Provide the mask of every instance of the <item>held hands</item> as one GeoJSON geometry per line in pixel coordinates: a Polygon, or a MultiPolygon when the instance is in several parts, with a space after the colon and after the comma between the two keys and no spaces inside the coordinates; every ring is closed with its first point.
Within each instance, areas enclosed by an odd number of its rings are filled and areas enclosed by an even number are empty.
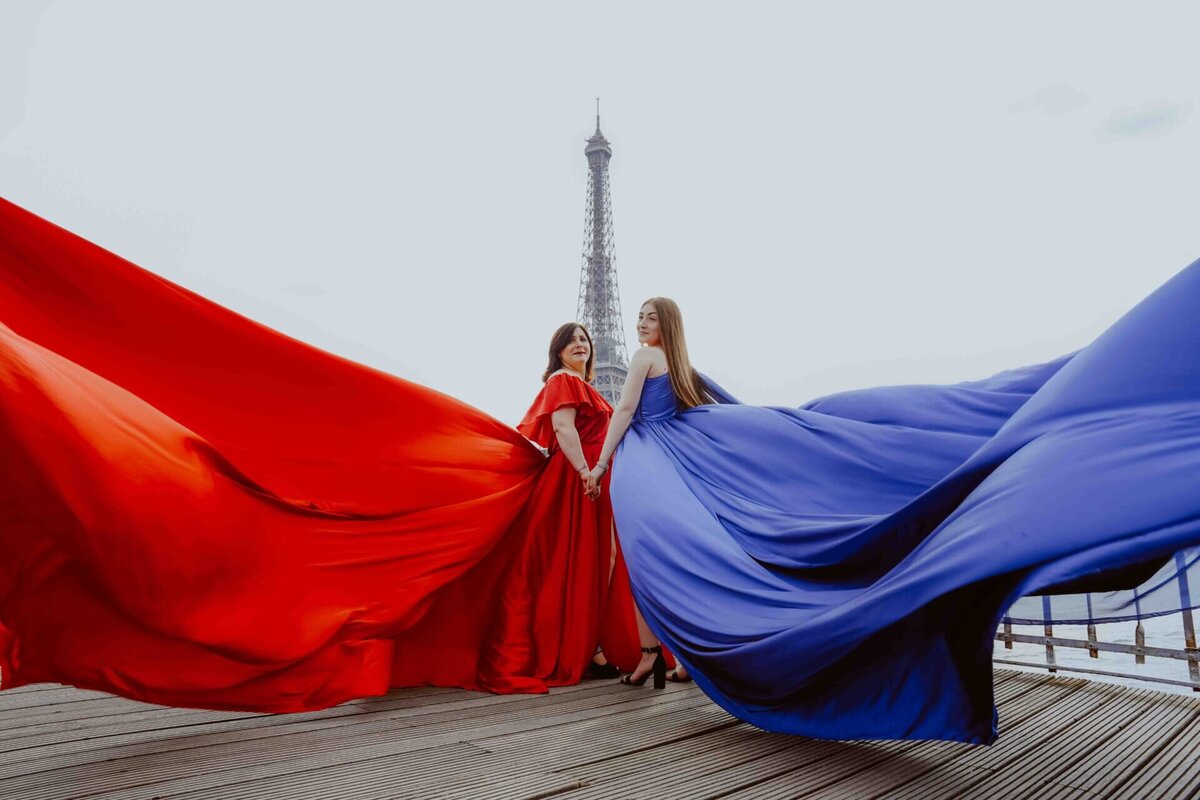
{"type": "Polygon", "coordinates": [[[592,472],[585,466],[580,468],[577,472],[583,482],[585,496],[590,500],[596,500],[599,495],[599,489],[598,484],[594,486],[591,476],[592,472]]]}
{"type": "Polygon", "coordinates": [[[601,493],[601,482],[604,475],[607,471],[607,465],[602,464],[598,464],[589,471],[585,477],[585,494],[592,500],[598,499],[601,493]]]}

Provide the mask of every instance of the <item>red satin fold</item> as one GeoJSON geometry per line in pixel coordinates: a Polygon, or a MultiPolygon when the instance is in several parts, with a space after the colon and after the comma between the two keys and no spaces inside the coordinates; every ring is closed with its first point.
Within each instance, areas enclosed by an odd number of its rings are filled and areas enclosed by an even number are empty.
{"type": "MultiPolygon", "coordinates": [[[[0,199],[0,642],[2,687],[52,680],[166,704],[279,711],[306,710],[385,691],[399,681],[480,686],[479,652],[507,652],[500,598],[517,590],[507,568],[538,542],[594,536],[575,517],[582,491],[566,492],[549,462],[516,431],[453,398],[317,350],[211,303],[0,199]],[[453,649],[418,633],[438,618],[454,621],[453,649]],[[420,675],[404,667],[420,661],[420,675]]],[[[631,601],[617,597],[626,621],[596,621],[592,605],[563,619],[632,630],[631,601]]],[[[570,590],[615,599],[591,573],[567,579],[570,590]]],[[[555,680],[528,670],[518,677],[555,680]]],[[[525,586],[531,596],[549,583],[525,586]]]]}

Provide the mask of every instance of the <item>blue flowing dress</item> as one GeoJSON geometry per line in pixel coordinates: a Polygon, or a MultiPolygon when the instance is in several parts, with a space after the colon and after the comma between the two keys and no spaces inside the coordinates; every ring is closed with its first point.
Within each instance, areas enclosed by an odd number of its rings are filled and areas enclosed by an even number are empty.
{"type": "Polygon", "coordinates": [[[799,409],[742,406],[708,380],[717,403],[678,412],[669,376],[647,379],[632,423],[613,460],[612,493],[615,517],[636,597],[649,625],[690,670],[703,690],[730,713],[765,729],[822,738],[934,738],[989,744],[998,735],[991,676],[992,643],[1001,614],[1020,596],[1143,574],[1200,539],[1200,271],[1198,261],[1155,292],[1082,351],[1050,362],[955,386],[885,387],[830,396],[799,409]]]}

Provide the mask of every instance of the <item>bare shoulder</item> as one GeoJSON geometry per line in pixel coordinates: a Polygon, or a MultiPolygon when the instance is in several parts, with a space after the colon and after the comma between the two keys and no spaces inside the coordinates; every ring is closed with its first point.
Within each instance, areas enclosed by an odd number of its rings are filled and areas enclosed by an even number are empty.
{"type": "Polygon", "coordinates": [[[667,361],[665,353],[661,348],[650,346],[642,347],[635,351],[631,358],[631,368],[640,367],[646,370],[650,377],[655,377],[667,371],[667,361]]]}
{"type": "Polygon", "coordinates": [[[564,368],[558,370],[550,375],[547,380],[547,382],[551,379],[561,376],[566,376],[569,378],[573,378],[582,382],[585,382],[579,374],[564,368]]]}

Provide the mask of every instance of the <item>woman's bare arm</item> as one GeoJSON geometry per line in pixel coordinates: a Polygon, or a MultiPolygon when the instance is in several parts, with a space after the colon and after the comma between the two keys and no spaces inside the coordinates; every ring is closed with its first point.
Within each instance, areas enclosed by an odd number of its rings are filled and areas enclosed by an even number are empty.
{"type": "Polygon", "coordinates": [[[653,364],[653,359],[646,350],[638,350],[633,355],[620,399],[610,421],[603,447],[597,463],[591,471],[588,482],[589,491],[598,484],[607,468],[612,456],[631,423],[633,414],[637,407],[645,381],[653,364]]]}
{"type": "Polygon", "coordinates": [[[553,411],[551,417],[553,429],[559,446],[567,460],[578,473],[587,470],[589,466],[583,452],[577,429],[575,425],[576,407],[562,407],[553,411]]]}

